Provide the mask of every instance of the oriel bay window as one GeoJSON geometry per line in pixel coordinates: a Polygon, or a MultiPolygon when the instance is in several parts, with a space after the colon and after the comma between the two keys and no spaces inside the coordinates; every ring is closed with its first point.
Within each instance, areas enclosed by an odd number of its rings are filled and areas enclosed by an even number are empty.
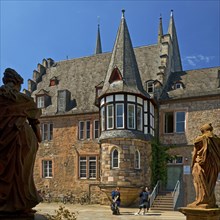
{"type": "Polygon", "coordinates": [[[127,94],[115,94],[104,97],[100,100],[100,107],[101,127],[101,131],[109,130],[114,129],[126,129],[137,130],[142,132],[146,134],[149,133],[154,134],[154,106],[149,100],[145,100],[141,97],[133,95],[127,94]],[[152,107],[151,110],[153,111],[150,111],[150,106],[152,107]]]}
{"type": "Polygon", "coordinates": [[[98,161],[98,156],[94,155],[96,156],[80,156],[79,159],[79,178],[82,179],[97,179],[98,161]]]}

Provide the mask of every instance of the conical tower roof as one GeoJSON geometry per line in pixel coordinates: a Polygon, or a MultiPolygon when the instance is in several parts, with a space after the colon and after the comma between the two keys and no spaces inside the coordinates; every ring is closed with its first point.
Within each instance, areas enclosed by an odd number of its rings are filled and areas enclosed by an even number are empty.
{"type": "Polygon", "coordinates": [[[122,16],[120,25],[118,30],[117,35],[112,54],[111,59],[105,79],[103,88],[100,96],[103,96],[105,94],[123,92],[137,94],[144,96],[149,98],[150,97],[146,91],[144,91],[141,80],[133,48],[128,29],[124,15],[125,10],[122,10],[122,16]],[[118,80],[111,80],[116,79],[118,80]],[[113,75],[116,74],[116,76],[113,75]]]}
{"type": "Polygon", "coordinates": [[[174,19],[173,12],[173,10],[171,10],[170,20],[168,30],[168,34],[170,35],[173,45],[173,55],[174,59],[173,70],[171,71],[182,71],[182,66],[180,54],[179,48],[177,35],[176,30],[174,19]]]}

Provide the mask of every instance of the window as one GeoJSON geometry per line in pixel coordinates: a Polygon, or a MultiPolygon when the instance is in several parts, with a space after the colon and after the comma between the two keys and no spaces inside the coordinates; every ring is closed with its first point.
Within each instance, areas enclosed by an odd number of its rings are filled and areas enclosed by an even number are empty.
{"type": "Polygon", "coordinates": [[[90,139],[90,121],[86,121],[86,139],[90,139]]]}
{"type": "Polygon", "coordinates": [[[114,125],[113,122],[114,124],[114,110],[113,105],[108,105],[107,108],[107,129],[112,129],[114,125]]]}
{"type": "Polygon", "coordinates": [[[184,132],[185,130],[185,112],[176,112],[176,132],[181,133],[179,132],[184,132]]]}
{"type": "Polygon", "coordinates": [[[135,105],[133,104],[128,104],[128,115],[127,113],[128,121],[128,128],[133,129],[135,128],[135,105]]]}
{"type": "Polygon", "coordinates": [[[181,156],[172,156],[174,157],[170,159],[169,158],[168,163],[177,164],[182,164],[183,162],[183,157],[181,156]]]}
{"type": "Polygon", "coordinates": [[[141,106],[137,106],[137,130],[138,130],[142,131],[143,129],[143,122],[142,111],[142,107],[141,106]]]}
{"type": "Polygon", "coordinates": [[[174,85],[174,89],[178,89],[182,88],[182,83],[179,82],[174,85]]]}
{"type": "Polygon", "coordinates": [[[119,168],[119,154],[117,149],[114,149],[112,152],[112,168],[119,168]]]}
{"type": "Polygon", "coordinates": [[[80,156],[79,159],[79,178],[82,179],[96,179],[97,177],[97,167],[98,161],[97,163],[98,157],[96,156],[80,156]]]}
{"type": "Polygon", "coordinates": [[[44,108],[45,106],[45,97],[43,96],[38,96],[37,99],[37,107],[40,108],[44,108]]]}
{"type": "Polygon", "coordinates": [[[137,149],[135,152],[135,169],[140,169],[140,153],[137,149]]]}
{"type": "Polygon", "coordinates": [[[99,137],[99,121],[95,120],[94,123],[94,137],[95,139],[99,137]]]}
{"type": "Polygon", "coordinates": [[[80,161],[79,168],[80,166],[79,177],[82,178],[86,178],[87,176],[87,168],[86,161],[87,163],[86,157],[80,157],[80,161]]]}
{"type": "Polygon", "coordinates": [[[84,136],[84,121],[80,121],[79,124],[79,139],[82,140],[83,140],[84,136]]]}
{"type": "Polygon", "coordinates": [[[45,178],[51,178],[52,176],[52,161],[50,160],[43,160],[42,163],[42,177],[45,178]]]}
{"type": "Polygon", "coordinates": [[[41,131],[42,137],[42,141],[49,141],[53,139],[53,124],[51,123],[44,123],[42,124],[41,125],[41,131]]]}
{"type": "Polygon", "coordinates": [[[104,131],[105,129],[105,107],[102,107],[101,110],[101,130],[104,131]]]}
{"type": "Polygon", "coordinates": [[[166,112],[165,115],[165,133],[175,133],[173,132],[181,133],[185,131],[185,112],[166,112]]]}
{"type": "Polygon", "coordinates": [[[124,105],[122,104],[116,104],[116,127],[119,128],[124,128],[124,105]]]}
{"type": "Polygon", "coordinates": [[[153,93],[154,91],[154,81],[152,80],[153,81],[148,81],[146,84],[148,94],[149,93],[153,93]]]}

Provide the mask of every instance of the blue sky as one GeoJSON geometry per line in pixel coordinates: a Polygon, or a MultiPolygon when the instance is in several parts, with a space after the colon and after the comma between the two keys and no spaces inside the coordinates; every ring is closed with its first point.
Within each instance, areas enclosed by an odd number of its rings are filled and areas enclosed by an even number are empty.
{"type": "Polygon", "coordinates": [[[22,1],[0,0],[0,20],[1,24],[0,41],[0,77],[2,78],[5,68],[9,67],[14,69],[24,77],[24,83],[23,88],[27,88],[27,80],[32,78],[33,70],[37,68],[37,64],[42,62],[43,58],[51,58],[57,61],[75,58],[93,55],[94,53],[96,41],[98,19],[100,22],[100,26],[102,46],[103,53],[112,51],[121,17],[121,10],[125,8],[125,16],[134,47],[155,44],[157,41],[157,36],[160,13],[162,16],[164,33],[167,32],[170,15],[170,11],[174,9],[174,16],[183,67],[184,70],[212,67],[220,66],[220,0],[215,0],[199,1],[195,0],[173,1],[150,1],[146,0],[138,1],[122,1],[118,0],[112,1],[68,1],[62,0],[58,1],[48,0],[37,1],[37,0],[22,1]]]}

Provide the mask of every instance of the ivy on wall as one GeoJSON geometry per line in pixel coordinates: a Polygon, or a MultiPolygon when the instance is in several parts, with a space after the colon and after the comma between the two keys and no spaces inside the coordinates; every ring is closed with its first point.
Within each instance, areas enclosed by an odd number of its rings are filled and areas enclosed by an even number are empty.
{"type": "Polygon", "coordinates": [[[167,183],[167,161],[172,157],[168,154],[167,150],[171,147],[166,147],[161,145],[159,141],[160,140],[154,139],[151,143],[152,149],[152,153],[151,170],[152,170],[151,175],[151,188],[153,189],[159,179],[161,181],[162,185],[163,186],[165,187],[167,183]]]}

